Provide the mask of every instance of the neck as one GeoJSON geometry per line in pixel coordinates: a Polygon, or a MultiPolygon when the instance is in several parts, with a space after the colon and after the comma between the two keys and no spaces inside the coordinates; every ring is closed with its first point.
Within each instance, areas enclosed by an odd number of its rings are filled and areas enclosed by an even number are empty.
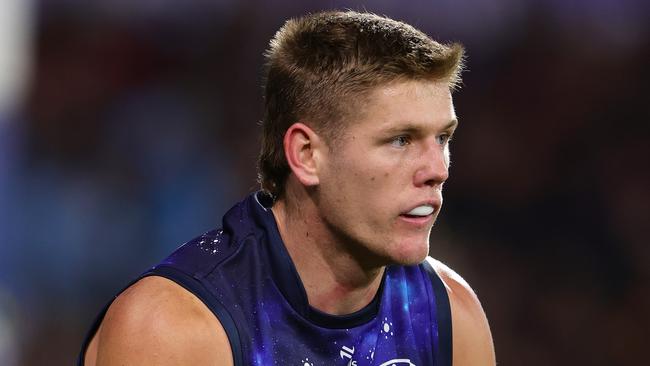
{"type": "Polygon", "coordinates": [[[304,191],[302,197],[288,197],[288,191],[284,198],[277,200],[272,209],[280,234],[299,274],[307,294],[309,303],[313,307],[328,314],[339,315],[349,314],[361,309],[370,303],[378,291],[385,266],[367,266],[343,243],[333,236],[319,217],[314,203],[304,191]],[[300,201],[300,205],[289,203],[300,201]]]}

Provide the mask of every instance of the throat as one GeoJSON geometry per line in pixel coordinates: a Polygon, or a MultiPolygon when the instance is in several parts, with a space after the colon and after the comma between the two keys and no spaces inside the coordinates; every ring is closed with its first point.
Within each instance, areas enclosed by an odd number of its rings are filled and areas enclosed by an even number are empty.
{"type": "Polygon", "coordinates": [[[367,286],[361,286],[351,287],[332,282],[329,286],[323,286],[323,284],[310,286],[305,285],[309,301],[310,306],[326,314],[340,316],[352,314],[362,310],[367,307],[374,301],[380,290],[383,277],[384,269],[382,269],[367,286]]]}
{"type": "MultiPolygon", "coordinates": [[[[323,223],[319,215],[315,214],[317,210],[308,204],[301,206],[300,210],[290,208],[284,200],[278,200],[272,208],[281,238],[303,286],[310,306],[324,313],[334,315],[344,315],[353,313],[362,309],[372,302],[380,287],[384,271],[383,264],[375,260],[370,260],[368,253],[353,253],[349,251],[352,246],[336,237],[323,223]]],[[[304,198],[301,202],[310,202],[304,198]]]]}

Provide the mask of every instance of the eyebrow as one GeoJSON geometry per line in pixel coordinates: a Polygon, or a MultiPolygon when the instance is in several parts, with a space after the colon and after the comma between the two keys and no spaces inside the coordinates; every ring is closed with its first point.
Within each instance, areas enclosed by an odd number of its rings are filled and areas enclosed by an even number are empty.
{"type": "Polygon", "coordinates": [[[442,129],[446,130],[451,129],[455,129],[457,127],[458,123],[458,119],[456,118],[454,118],[442,129]]]}
{"type": "MultiPolygon", "coordinates": [[[[407,123],[406,125],[399,126],[395,126],[390,128],[385,131],[387,134],[404,133],[414,134],[422,132],[422,124],[407,123]]],[[[441,130],[451,130],[455,129],[458,124],[458,119],[454,118],[441,128],[441,130]]]]}

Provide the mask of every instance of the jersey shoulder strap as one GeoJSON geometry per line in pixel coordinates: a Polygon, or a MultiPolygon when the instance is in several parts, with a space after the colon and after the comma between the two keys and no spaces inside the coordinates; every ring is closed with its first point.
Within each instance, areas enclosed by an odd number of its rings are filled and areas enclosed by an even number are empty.
{"type": "Polygon", "coordinates": [[[445,285],[433,267],[431,258],[428,258],[422,262],[422,266],[428,275],[432,286],[436,301],[436,309],[439,337],[438,335],[439,349],[438,355],[436,359],[437,365],[444,366],[452,366],[453,344],[451,309],[448,294],[445,285]]]}
{"type": "Polygon", "coordinates": [[[77,359],[77,366],[84,366],[85,355],[87,348],[102,322],[110,306],[119,295],[135,283],[144,278],[150,276],[157,276],[165,278],[172,281],[199,298],[218,319],[225,331],[229,341],[235,366],[242,366],[243,364],[241,344],[238,330],[232,317],[225,307],[214,297],[201,281],[179,269],[169,265],[161,264],[147,271],[126,286],[109,302],[105,306],[96,318],[86,335],[77,359]]]}

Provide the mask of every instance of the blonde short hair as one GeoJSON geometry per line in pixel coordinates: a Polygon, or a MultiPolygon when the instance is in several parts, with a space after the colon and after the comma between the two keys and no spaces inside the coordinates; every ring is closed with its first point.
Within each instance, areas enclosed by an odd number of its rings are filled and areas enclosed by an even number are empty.
{"type": "Polygon", "coordinates": [[[348,11],[344,12],[323,12],[289,20],[274,36],[266,53],[265,102],[262,143],[258,165],[259,179],[263,189],[276,198],[283,194],[286,180],[290,172],[283,149],[283,138],[288,128],[295,122],[307,120],[316,131],[332,141],[344,128],[343,120],[368,93],[377,86],[400,80],[438,80],[447,82],[452,90],[458,86],[463,65],[463,47],[459,44],[443,45],[433,40],[422,32],[407,24],[374,14],[348,11]]]}

